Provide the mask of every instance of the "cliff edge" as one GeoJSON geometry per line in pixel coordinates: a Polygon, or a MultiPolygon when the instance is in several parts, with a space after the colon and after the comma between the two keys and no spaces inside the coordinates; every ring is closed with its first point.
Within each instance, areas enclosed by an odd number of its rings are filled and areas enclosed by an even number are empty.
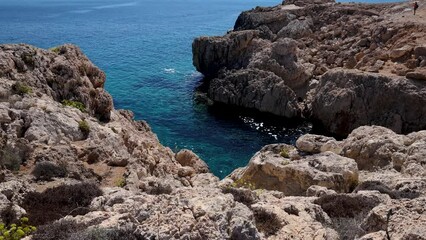
{"type": "MultiPolygon", "coordinates": [[[[260,7],[241,13],[236,21],[234,29],[222,37],[199,37],[193,41],[193,63],[197,70],[205,75],[205,81],[208,86],[207,96],[214,101],[258,110],[290,118],[308,118],[334,135],[346,136],[357,127],[374,124],[387,127],[399,133],[407,133],[424,129],[426,125],[422,119],[426,112],[425,106],[426,100],[425,89],[426,71],[426,11],[421,7],[414,16],[411,2],[384,4],[336,3],[332,1],[284,1],[283,4],[273,7],[260,7]]],[[[424,6],[426,2],[419,1],[420,6],[424,6]]]]}
{"type": "Polygon", "coordinates": [[[221,181],[209,172],[207,165],[191,151],[185,150],[175,153],[161,145],[145,121],[134,121],[131,111],[114,109],[110,95],[103,88],[105,74],[90,62],[77,46],[67,45],[45,50],[26,45],[0,45],[0,222],[0,235],[4,238],[43,240],[74,239],[319,239],[389,239],[422,239],[426,234],[425,196],[426,174],[424,161],[426,154],[426,135],[424,131],[401,135],[383,127],[367,126],[356,129],[346,139],[339,141],[326,136],[309,135],[301,136],[295,147],[283,144],[266,146],[253,156],[247,167],[235,170],[230,176],[221,181]]]}

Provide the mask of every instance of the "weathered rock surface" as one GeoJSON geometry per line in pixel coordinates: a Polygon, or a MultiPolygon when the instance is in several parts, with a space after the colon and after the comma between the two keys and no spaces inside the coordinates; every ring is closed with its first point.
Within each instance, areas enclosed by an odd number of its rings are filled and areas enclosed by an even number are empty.
{"type": "MultiPolygon", "coordinates": [[[[84,215],[68,216],[58,221],[70,224],[70,220],[87,229],[120,229],[131,232],[140,238],[213,239],[282,239],[281,234],[307,237],[316,236],[320,239],[337,239],[336,232],[327,226],[330,222],[324,212],[309,199],[293,204],[291,200],[281,200],[283,193],[266,191],[259,193],[247,188],[227,187],[208,171],[208,166],[190,150],[182,150],[175,155],[170,149],[163,147],[145,122],[133,120],[133,115],[130,111],[113,109],[112,102],[106,101],[100,116],[96,99],[103,98],[93,93],[105,93],[102,87],[104,79],[102,72],[92,65],[77,47],[69,45],[49,50],[44,50],[25,45],[0,45],[0,59],[2,68],[0,91],[3,95],[0,102],[1,141],[0,176],[0,221],[12,221],[26,215],[29,208],[24,209],[28,196],[65,185],[72,186],[81,182],[90,181],[104,187],[102,196],[95,198],[84,215]],[[32,66],[16,65],[18,53],[30,50],[34,52],[32,66]],[[63,68],[70,70],[64,75],[51,72],[48,64],[60,60],[63,68]],[[85,64],[93,67],[92,82],[84,71],[75,71],[85,64]],[[66,83],[73,82],[82,87],[78,93],[66,83]],[[265,222],[271,216],[277,217],[271,228],[265,222]],[[270,206],[283,203],[286,207],[282,209],[270,206]],[[64,99],[72,101],[71,106],[61,103],[64,99]],[[49,81],[61,83],[49,85],[49,81]]],[[[83,230],[75,228],[75,235],[83,230]]]]}
{"type": "Polygon", "coordinates": [[[266,146],[253,157],[247,167],[235,170],[225,181],[231,181],[226,184],[254,189],[265,189],[281,191],[286,196],[296,195],[300,196],[305,195],[321,208],[330,219],[329,225],[336,231],[339,239],[387,239],[380,238],[387,229],[386,221],[388,210],[395,209],[394,223],[389,223],[389,233],[397,239],[423,236],[422,223],[418,223],[424,216],[425,208],[421,206],[426,193],[426,170],[423,165],[424,144],[426,140],[424,131],[416,132],[406,135],[400,135],[389,129],[377,126],[364,126],[354,130],[347,138],[337,142],[334,138],[310,134],[300,137],[296,143],[296,148],[286,145],[274,145],[266,146]],[[338,146],[338,155],[332,152],[322,151],[327,146],[338,146]],[[397,221],[405,228],[397,230],[397,221]],[[417,211],[411,215],[408,211],[417,211]],[[416,216],[412,221],[410,215],[416,216]]]}
{"type": "Polygon", "coordinates": [[[409,80],[399,77],[388,77],[381,75],[368,73],[364,73],[354,70],[347,70],[337,69],[329,71],[322,77],[312,104],[312,110],[313,118],[316,119],[331,132],[336,134],[343,135],[360,126],[367,125],[383,125],[388,127],[398,133],[405,132],[411,132],[417,130],[426,128],[426,124],[423,120],[422,116],[426,114],[426,83],[409,80]]]}
{"type": "MultiPolygon", "coordinates": [[[[2,74],[0,78],[0,221],[15,220],[33,210],[24,204],[31,194],[49,189],[90,181],[103,188],[103,193],[92,201],[85,213],[68,215],[60,219],[58,223],[48,223],[48,229],[57,224],[74,222],[88,230],[108,229],[112,231],[124,230],[141,239],[351,239],[385,236],[386,230],[397,239],[424,237],[424,199],[426,195],[426,174],[424,161],[426,154],[426,133],[421,131],[402,136],[389,129],[377,126],[356,128],[346,139],[338,141],[330,137],[315,135],[305,135],[298,140],[295,147],[283,144],[270,145],[265,147],[253,157],[247,167],[239,169],[222,181],[210,173],[206,164],[193,152],[186,150],[175,153],[161,145],[147,123],[133,120],[133,115],[130,111],[114,109],[109,96],[102,88],[104,74],[91,64],[77,47],[69,45],[48,51],[25,45],[0,45],[0,67],[2,74]],[[60,61],[63,66],[70,64],[69,76],[54,73],[46,62],[60,61]],[[75,71],[83,64],[93,67],[96,74],[88,76],[86,71],[75,71]],[[82,93],[74,91],[66,82],[76,82],[82,93]],[[34,52],[33,58],[18,54],[30,50],[34,52]],[[20,64],[17,56],[21,56],[28,63],[20,64]],[[387,214],[391,208],[392,214],[388,225],[387,214]],[[62,100],[71,100],[75,104],[63,104],[62,100]],[[85,106],[85,110],[75,106],[79,102],[85,106]],[[61,81],[57,84],[49,85],[49,81],[61,81]]],[[[265,94],[251,98],[278,109],[277,102],[290,100],[278,95],[276,99],[269,99],[265,94]]],[[[238,75],[248,71],[255,76],[265,74],[266,78],[280,78],[276,74],[262,69],[251,68],[233,72],[238,75]]],[[[246,80],[243,84],[264,84],[254,77],[246,80]]],[[[239,80],[223,86],[238,88],[239,80]]],[[[295,102],[294,111],[300,111],[295,102]]],[[[82,229],[75,229],[76,234],[82,229]]]]}
{"type": "Polygon", "coordinates": [[[345,136],[358,127],[364,125],[381,125],[400,133],[406,133],[422,130],[426,127],[421,117],[425,114],[424,104],[426,97],[424,93],[426,58],[425,54],[426,32],[426,22],[420,19],[406,18],[404,9],[410,6],[406,3],[375,5],[348,3],[340,3],[318,0],[320,1],[284,1],[282,5],[271,7],[260,7],[241,13],[236,21],[234,30],[222,37],[203,37],[195,39],[193,46],[194,66],[205,75],[208,87],[207,96],[214,101],[254,109],[287,117],[303,117],[315,120],[326,130],[334,134],[345,136]]]}
{"type": "Polygon", "coordinates": [[[282,79],[273,73],[260,70],[252,70],[248,69],[231,73],[226,72],[223,78],[219,77],[212,80],[210,84],[209,93],[210,98],[214,101],[249,108],[257,109],[263,112],[268,112],[287,117],[301,117],[301,110],[298,104],[296,95],[285,83],[282,79]]]}
{"type": "Polygon", "coordinates": [[[362,228],[368,232],[389,232],[390,239],[424,239],[426,235],[425,228],[426,230],[426,219],[425,208],[426,198],[419,198],[414,200],[408,200],[382,204],[374,208],[362,224],[362,228]]]}
{"type": "Polygon", "coordinates": [[[231,175],[232,178],[238,181],[252,182],[256,188],[262,188],[270,190],[277,190],[282,192],[286,195],[297,196],[305,195],[308,188],[313,185],[323,186],[338,192],[348,192],[353,190],[358,182],[358,169],[356,163],[353,159],[345,158],[331,152],[327,152],[311,156],[302,157],[299,159],[290,159],[282,156],[281,152],[286,151],[287,145],[270,145],[265,147],[252,158],[246,168],[231,175]]]}
{"type": "Polygon", "coordinates": [[[301,136],[296,142],[296,147],[301,151],[309,153],[319,153],[328,151],[333,152],[337,154],[340,154],[342,150],[342,144],[335,139],[331,137],[327,137],[319,135],[308,134],[301,136]]]}

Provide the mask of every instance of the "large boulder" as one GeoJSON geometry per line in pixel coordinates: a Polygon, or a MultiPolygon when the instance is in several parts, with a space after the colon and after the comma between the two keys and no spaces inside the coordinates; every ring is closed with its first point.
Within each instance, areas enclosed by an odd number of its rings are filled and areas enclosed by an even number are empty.
{"type": "Polygon", "coordinates": [[[319,153],[329,151],[333,152],[337,154],[340,154],[342,150],[341,142],[335,141],[337,140],[332,137],[328,137],[319,135],[310,134],[306,134],[297,139],[296,143],[296,147],[301,151],[309,153],[319,153]]]}
{"type": "Polygon", "coordinates": [[[355,129],[343,142],[343,150],[342,154],[345,156],[356,160],[360,170],[372,170],[385,167],[389,165],[398,170],[400,170],[406,156],[405,151],[405,143],[409,142],[405,136],[397,134],[391,130],[383,127],[375,126],[369,127],[369,125],[355,129]]]}
{"type": "Polygon", "coordinates": [[[286,195],[305,195],[308,188],[313,185],[323,186],[341,193],[352,191],[356,186],[358,182],[358,169],[356,163],[353,159],[346,158],[330,152],[326,152],[315,155],[292,159],[288,159],[291,149],[288,145],[279,144],[277,145],[270,145],[266,146],[253,156],[246,168],[235,171],[230,177],[238,184],[253,186],[256,188],[281,191],[286,195]]]}
{"type": "Polygon", "coordinates": [[[287,25],[280,30],[276,35],[280,38],[288,38],[297,39],[310,36],[313,32],[311,29],[313,27],[313,23],[311,18],[308,18],[303,20],[299,20],[297,19],[292,21],[287,25]]]}
{"type": "Polygon", "coordinates": [[[198,173],[208,173],[209,171],[208,165],[194,153],[192,151],[185,149],[184,149],[180,151],[175,155],[176,162],[177,161],[183,166],[191,167],[192,168],[198,173]]]}
{"type": "Polygon", "coordinates": [[[426,128],[426,122],[422,119],[426,112],[426,83],[414,81],[401,77],[392,77],[379,74],[365,73],[355,70],[334,69],[329,71],[323,76],[321,80],[312,104],[312,112],[313,118],[323,125],[325,129],[335,134],[342,135],[346,135],[356,128],[363,125],[380,125],[389,128],[398,133],[406,133],[426,128]]]}

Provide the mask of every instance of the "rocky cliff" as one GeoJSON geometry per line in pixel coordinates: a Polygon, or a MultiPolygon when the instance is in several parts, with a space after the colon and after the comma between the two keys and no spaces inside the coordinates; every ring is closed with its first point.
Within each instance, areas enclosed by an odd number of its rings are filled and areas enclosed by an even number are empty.
{"type": "MultiPolygon", "coordinates": [[[[191,151],[183,150],[176,154],[160,144],[146,122],[133,120],[133,115],[130,111],[114,109],[110,95],[103,90],[105,75],[87,59],[77,46],[67,45],[45,50],[26,45],[0,45],[0,137],[0,221],[10,226],[24,216],[39,229],[28,234],[27,239],[261,239],[390,239],[424,239],[426,226],[425,202],[426,176],[425,166],[426,132],[422,131],[402,136],[386,128],[375,126],[358,128],[342,141],[323,136],[307,135],[300,137],[295,147],[283,144],[266,146],[253,157],[247,167],[239,169],[221,181],[210,173],[206,164],[191,151]]],[[[16,227],[8,233],[0,229],[2,236],[28,229],[16,227]]]]}
{"type": "Polygon", "coordinates": [[[329,132],[343,137],[359,126],[375,124],[387,127],[399,133],[406,133],[425,129],[423,118],[426,112],[425,104],[426,56],[426,12],[421,8],[414,17],[410,3],[375,4],[336,3],[332,1],[285,1],[280,5],[273,7],[259,7],[242,13],[236,21],[234,30],[221,37],[201,37],[194,40],[193,45],[194,66],[205,75],[208,88],[207,96],[214,101],[258,110],[290,118],[301,117],[310,119],[329,132]]]}

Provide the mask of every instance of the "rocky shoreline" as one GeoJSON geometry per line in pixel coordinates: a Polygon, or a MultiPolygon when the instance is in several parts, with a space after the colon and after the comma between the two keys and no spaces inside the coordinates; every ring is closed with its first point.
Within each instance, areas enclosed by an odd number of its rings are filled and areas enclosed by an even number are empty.
{"type": "MultiPolygon", "coordinates": [[[[87,239],[363,239],[426,239],[426,131],[416,131],[424,128],[422,119],[425,99],[423,81],[411,79],[410,75],[399,76],[368,72],[370,58],[374,55],[374,48],[350,69],[341,68],[338,60],[310,63],[299,47],[312,34],[322,37],[312,26],[318,26],[317,16],[333,22],[341,18],[350,23],[339,36],[353,33],[351,29],[361,29],[350,19],[361,18],[365,23],[381,17],[371,12],[392,13],[405,4],[372,5],[324,3],[309,3],[296,1],[271,8],[259,8],[242,14],[237,21],[236,30],[224,37],[200,38],[194,42],[194,63],[210,80],[209,95],[213,100],[273,113],[280,116],[318,118],[335,134],[349,134],[341,140],[325,136],[307,134],[298,139],[295,146],[280,144],[266,146],[254,155],[246,167],[238,169],[222,181],[210,173],[207,165],[191,151],[185,150],[175,153],[161,144],[146,122],[134,120],[131,111],[115,109],[110,95],[104,90],[105,74],[90,62],[77,46],[66,45],[46,50],[27,45],[0,45],[0,222],[7,225],[0,229],[0,236],[12,235],[36,240],[87,239]],[[270,39],[291,34],[298,41],[287,38],[270,39]],[[34,231],[26,226],[27,222],[38,228],[34,231]],[[360,126],[356,125],[382,125],[387,126],[360,126]],[[356,112],[361,108],[369,111],[356,112]]],[[[424,71],[418,46],[408,51],[416,57],[416,65],[407,73],[414,74],[424,71]]],[[[396,65],[407,66],[412,58],[404,53],[396,65]]],[[[389,35],[405,39],[405,35],[398,31],[389,35]]],[[[331,32],[324,30],[326,40],[331,32]]],[[[328,45],[319,41],[311,44],[328,45]]],[[[374,25],[361,24],[368,29],[374,25]]]]}
{"type": "Polygon", "coordinates": [[[408,133],[426,128],[425,123],[422,119],[426,112],[425,106],[426,54],[426,23],[423,10],[413,17],[410,3],[374,4],[338,3],[327,1],[285,1],[282,5],[264,8],[260,7],[244,12],[238,17],[234,29],[222,37],[199,37],[193,43],[193,65],[206,77],[205,81],[208,86],[207,95],[212,101],[254,109],[290,118],[304,117],[332,134],[344,137],[356,128],[365,125],[380,125],[391,129],[398,133],[408,133]]]}

